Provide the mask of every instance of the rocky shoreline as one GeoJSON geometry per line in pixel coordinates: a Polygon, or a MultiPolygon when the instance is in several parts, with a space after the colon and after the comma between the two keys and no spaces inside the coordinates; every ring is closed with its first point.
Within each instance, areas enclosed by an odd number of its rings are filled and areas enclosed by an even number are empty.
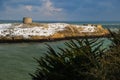
{"type": "Polygon", "coordinates": [[[96,38],[105,38],[110,36],[108,35],[102,35],[100,36],[83,36],[77,37],[79,36],[73,37],[69,37],[61,38],[47,39],[36,39],[32,40],[32,39],[27,40],[29,39],[25,39],[13,40],[15,39],[11,40],[5,39],[0,40],[0,43],[19,43],[24,42],[22,43],[26,42],[24,43],[35,42],[50,42],[59,41],[66,40],[77,39],[81,39],[85,38],[89,39],[96,38]]]}
{"type": "Polygon", "coordinates": [[[50,24],[44,23],[33,23],[29,24],[16,23],[12,24],[0,24],[0,43],[9,42],[7,43],[20,42],[40,42],[53,41],[64,40],[80,38],[94,38],[103,37],[107,37],[109,36],[109,32],[106,28],[105,30],[101,25],[89,25],[91,24],[83,25],[75,25],[63,23],[48,23],[50,24]]]}

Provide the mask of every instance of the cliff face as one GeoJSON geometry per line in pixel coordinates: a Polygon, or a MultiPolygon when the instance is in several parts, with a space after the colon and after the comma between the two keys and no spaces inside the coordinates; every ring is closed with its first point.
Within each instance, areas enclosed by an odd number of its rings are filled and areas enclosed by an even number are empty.
{"type": "Polygon", "coordinates": [[[105,29],[100,25],[74,25],[63,23],[52,23],[46,24],[42,23],[44,24],[36,23],[32,23],[30,24],[0,24],[0,41],[6,40],[10,41],[23,40],[48,40],[61,39],[61,38],[63,39],[69,37],[86,37],[84,36],[92,37],[97,36],[95,37],[103,36],[107,36],[109,33],[109,31],[105,29]]]}

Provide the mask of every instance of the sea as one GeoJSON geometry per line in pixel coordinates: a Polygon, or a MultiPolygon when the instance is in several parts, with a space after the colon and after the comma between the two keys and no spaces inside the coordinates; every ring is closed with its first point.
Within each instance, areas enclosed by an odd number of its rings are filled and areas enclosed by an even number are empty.
{"type": "MultiPolygon", "coordinates": [[[[38,65],[35,59],[34,60],[34,56],[36,58],[40,58],[40,57],[45,55],[48,50],[46,44],[48,44],[55,50],[59,52],[58,46],[59,47],[63,48],[67,47],[63,44],[66,42],[69,42],[69,40],[61,40],[63,41],[46,42],[34,42],[24,43],[26,42],[18,43],[0,43],[0,80],[32,80],[30,75],[28,74],[30,73],[34,73],[36,69],[38,66],[38,65]]],[[[88,21],[37,21],[35,22],[44,23],[61,23],[78,24],[100,24],[105,28],[109,29],[113,31],[118,31],[120,28],[120,21],[90,21],[92,22],[88,21]]],[[[111,41],[105,38],[101,38],[100,40],[104,40],[104,44],[103,44],[102,48],[107,48],[111,45],[111,41]]],[[[0,24],[13,23],[22,23],[22,21],[13,20],[15,21],[7,20],[0,20],[0,24]]]]}

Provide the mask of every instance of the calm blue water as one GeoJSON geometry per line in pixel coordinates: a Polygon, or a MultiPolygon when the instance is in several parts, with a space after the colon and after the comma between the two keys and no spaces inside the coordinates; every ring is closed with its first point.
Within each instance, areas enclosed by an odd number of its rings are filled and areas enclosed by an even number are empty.
{"type": "MultiPolygon", "coordinates": [[[[65,47],[64,42],[69,42],[66,40],[63,41],[49,42],[38,43],[40,42],[34,43],[12,43],[14,44],[6,43],[0,43],[0,80],[31,80],[31,78],[28,73],[32,73],[36,70],[37,66],[37,64],[33,58],[34,57],[40,58],[39,57],[44,55],[46,53],[47,49],[45,43],[49,44],[50,45],[57,51],[58,51],[57,46],[64,48],[65,47]]],[[[83,24],[90,23],[97,24],[101,24],[104,26],[102,27],[109,28],[113,28],[117,29],[120,28],[120,22],[66,22],[64,23],[79,24],[83,24]]],[[[102,48],[108,47],[109,44],[110,46],[110,41],[104,38],[101,38],[105,40],[104,44],[102,48]]],[[[21,21],[0,21],[0,23],[21,23],[21,21]]],[[[50,22],[38,21],[44,23],[48,23],[50,22]]]]}

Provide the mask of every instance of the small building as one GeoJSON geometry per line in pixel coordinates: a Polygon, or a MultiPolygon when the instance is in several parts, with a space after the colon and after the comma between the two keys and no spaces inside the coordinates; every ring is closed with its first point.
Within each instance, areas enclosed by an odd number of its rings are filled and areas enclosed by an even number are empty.
{"type": "Polygon", "coordinates": [[[24,17],[23,20],[24,25],[25,24],[29,24],[32,23],[32,18],[28,17],[24,17]]]}

